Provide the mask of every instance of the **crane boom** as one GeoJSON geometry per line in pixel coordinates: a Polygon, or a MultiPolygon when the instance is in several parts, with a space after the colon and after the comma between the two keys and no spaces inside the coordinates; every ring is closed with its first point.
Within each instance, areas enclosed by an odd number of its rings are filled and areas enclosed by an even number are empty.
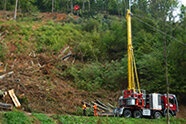
{"type": "Polygon", "coordinates": [[[141,92],[140,89],[138,77],[136,66],[135,61],[133,50],[132,41],[132,37],[131,22],[131,13],[129,9],[127,12],[127,29],[128,45],[128,90],[135,90],[135,81],[136,79],[137,85],[139,92],[141,92]],[[135,71],[135,75],[134,73],[135,71]]]}

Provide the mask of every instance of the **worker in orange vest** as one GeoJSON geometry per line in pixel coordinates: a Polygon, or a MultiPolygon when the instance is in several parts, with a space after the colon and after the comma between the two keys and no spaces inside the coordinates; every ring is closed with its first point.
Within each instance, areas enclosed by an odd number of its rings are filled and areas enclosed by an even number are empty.
{"type": "Polygon", "coordinates": [[[84,102],[83,107],[83,115],[86,116],[86,104],[84,102]]]}
{"type": "Polygon", "coordinates": [[[95,103],[93,107],[94,109],[94,116],[98,116],[98,112],[97,114],[98,109],[96,104],[95,103]]]}
{"type": "Polygon", "coordinates": [[[3,72],[4,72],[4,65],[1,61],[0,63],[0,73],[3,72]]]}

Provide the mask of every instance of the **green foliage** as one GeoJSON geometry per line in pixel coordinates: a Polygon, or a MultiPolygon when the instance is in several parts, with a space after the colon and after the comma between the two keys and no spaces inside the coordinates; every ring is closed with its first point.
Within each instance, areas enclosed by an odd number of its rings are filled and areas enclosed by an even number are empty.
{"type": "Polygon", "coordinates": [[[63,41],[61,37],[65,34],[64,33],[62,30],[61,26],[58,25],[53,23],[54,22],[49,22],[48,25],[45,25],[37,29],[38,30],[34,33],[37,41],[36,40],[37,46],[37,51],[39,52],[43,52],[45,50],[50,49],[48,50],[53,50],[57,51],[63,47],[65,41],[63,41]]]}
{"type": "Polygon", "coordinates": [[[29,12],[29,13],[38,11],[37,6],[33,5],[35,4],[37,0],[30,0],[28,1],[22,1],[19,3],[21,7],[23,13],[24,12],[29,12]]]}
{"type": "Polygon", "coordinates": [[[5,49],[2,43],[0,43],[0,60],[2,61],[4,59],[5,55],[5,49]]]}
{"type": "MultiPolygon", "coordinates": [[[[132,124],[136,123],[141,124],[164,124],[166,123],[166,119],[165,118],[161,119],[141,119],[127,118],[113,117],[115,118],[111,117],[87,117],[77,116],[73,116],[67,115],[69,116],[59,115],[55,115],[54,118],[58,120],[60,120],[58,121],[64,124],[72,124],[76,123],[81,124],[87,123],[85,124],[94,124],[98,123],[103,124],[124,124],[122,123],[132,124]]],[[[174,118],[170,120],[171,123],[178,124],[176,123],[180,124],[185,122],[185,120],[183,119],[174,119],[174,118]]]]}
{"type": "Polygon", "coordinates": [[[165,82],[165,78],[164,71],[165,73],[164,69],[163,56],[162,56],[160,51],[159,51],[148,54],[144,54],[141,60],[142,61],[138,61],[140,80],[141,78],[141,84],[142,88],[148,91],[149,92],[165,92],[166,90],[166,83],[162,83],[165,82]]]}
{"type": "Polygon", "coordinates": [[[91,17],[85,24],[83,28],[84,30],[90,32],[94,30],[98,30],[99,23],[97,23],[99,22],[93,19],[91,17]]]}
{"type": "Polygon", "coordinates": [[[32,115],[39,120],[41,124],[55,124],[54,120],[51,118],[41,113],[33,113],[32,115]]]}
{"type": "MultiPolygon", "coordinates": [[[[2,123],[5,124],[29,124],[33,123],[50,124],[60,123],[67,124],[76,124],[74,123],[82,124],[86,123],[87,124],[95,124],[99,123],[104,124],[121,124],[126,123],[131,124],[135,123],[142,124],[165,124],[166,122],[166,118],[160,119],[143,119],[145,118],[140,119],[130,118],[112,117],[98,117],[90,116],[92,117],[85,116],[87,117],[81,116],[62,115],[53,115],[52,118],[50,118],[44,114],[40,113],[33,113],[32,116],[29,117],[22,112],[18,112],[15,111],[11,112],[7,112],[3,113],[2,119],[2,123]],[[38,121],[35,120],[38,119],[38,121]],[[31,119],[32,121],[32,122],[30,121],[31,119]],[[55,122],[54,120],[55,118],[55,122]]],[[[181,124],[186,122],[186,120],[185,119],[181,119],[171,118],[170,121],[170,123],[177,124],[181,124]]]]}
{"type": "Polygon", "coordinates": [[[94,63],[85,65],[77,66],[72,66],[66,69],[66,70],[63,75],[66,78],[74,79],[73,80],[78,88],[86,90],[91,91],[99,90],[100,88],[104,89],[113,90],[119,90],[117,89],[124,85],[123,82],[126,81],[127,75],[127,59],[123,59],[120,61],[113,61],[110,63],[105,63],[104,65],[100,63],[94,63]]]}
{"type": "Polygon", "coordinates": [[[3,124],[31,124],[31,123],[27,116],[22,112],[12,111],[14,112],[7,112],[3,114],[3,124]]]}
{"type": "Polygon", "coordinates": [[[127,49],[126,32],[126,30],[124,28],[126,23],[122,21],[123,22],[121,22],[117,20],[113,20],[113,21],[110,25],[110,30],[107,30],[102,37],[102,40],[101,41],[103,45],[103,49],[107,51],[106,52],[108,57],[108,59],[113,60],[120,59],[124,56],[123,51],[127,49]]]}

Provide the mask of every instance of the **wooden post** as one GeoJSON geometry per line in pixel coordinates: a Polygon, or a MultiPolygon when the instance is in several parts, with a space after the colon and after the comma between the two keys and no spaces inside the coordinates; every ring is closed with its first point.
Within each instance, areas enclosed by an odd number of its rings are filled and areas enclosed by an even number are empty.
{"type": "Polygon", "coordinates": [[[167,59],[167,44],[166,39],[167,41],[166,37],[166,33],[167,35],[166,30],[166,25],[165,27],[166,23],[166,10],[164,10],[165,12],[164,11],[165,15],[164,13],[164,19],[163,26],[165,35],[164,36],[164,55],[165,69],[165,74],[166,82],[167,94],[166,92],[167,96],[167,124],[169,124],[169,89],[168,74],[167,59]]]}

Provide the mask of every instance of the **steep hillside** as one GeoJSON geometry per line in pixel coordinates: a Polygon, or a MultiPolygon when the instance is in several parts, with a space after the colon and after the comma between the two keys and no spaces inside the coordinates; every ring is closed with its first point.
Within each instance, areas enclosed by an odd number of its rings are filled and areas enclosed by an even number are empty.
{"type": "MultiPolygon", "coordinates": [[[[34,23],[18,22],[3,20],[2,19],[0,23],[1,35],[1,45],[3,46],[2,53],[3,63],[7,65],[7,69],[6,72],[0,74],[6,74],[9,72],[13,71],[14,73],[5,77],[1,80],[0,87],[1,90],[6,91],[12,89],[14,89],[22,105],[22,109],[29,112],[33,112],[56,113],[60,114],[63,113],[75,113],[82,104],[82,101],[86,101],[88,102],[93,101],[96,99],[101,99],[106,102],[115,103],[117,102],[117,98],[119,98],[115,96],[119,93],[102,90],[98,91],[97,89],[92,88],[92,91],[90,92],[77,88],[76,82],[72,82],[72,81],[64,78],[63,73],[68,66],[72,66],[78,64],[82,64],[77,60],[76,62],[74,55],[72,55],[66,59],[62,58],[67,55],[69,50],[65,51],[68,46],[61,47],[61,50],[57,53],[51,53],[47,51],[43,52],[36,52],[35,39],[31,36],[33,31],[37,30],[40,26],[47,25],[49,22],[36,22],[34,23]],[[26,31],[28,27],[28,32],[26,31]],[[25,37],[29,37],[28,39],[25,37]]],[[[53,15],[50,16],[43,14],[45,21],[52,20],[53,15]]],[[[7,99],[2,102],[7,102],[11,103],[11,100],[7,99]]],[[[68,49],[73,49],[72,47],[68,49]]]]}
{"type": "MultiPolygon", "coordinates": [[[[89,102],[98,99],[106,103],[108,102],[116,106],[119,97],[123,88],[127,88],[127,58],[126,54],[127,48],[125,35],[126,37],[126,22],[123,18],[119,18],[115,16],[101,15],[101,14],[89,19],[76,16],[71,14],[43,13],[32,15],[18,15],[19,19],[15,21],[10,18],[4,18],[3,13],[0,13],[0,15],[3,19],[0,20],[0,58],[6,67],[6,71],[0,75],[13,71],[13,74],[7,76],[0,81],[0,89],[4,91],[14,89],[23,107],[21,109],[28,112],[37,112],[61,114],[64,113],[75,114],[81,106],[83,101],[89,102]]],[[[158,33],[148,32],[148,29],[138,27],[139,23],[137,20],[133,20],[136,27],[135,30],[139,29],[141,31],[135,31],[134,40],[140,42],[133,42],[136,49],[136,57],[142,83],[140,85],[149,92],[165,92],[164,73],[163,56],[161,53],[162,47],[158,47],[162,45],[162,44],[158,33]],[[152,46],[160,48],[161,49],[152,48],[152,46]]],[[[185,93],[184,87],[179,87],[182,85],[184,78],[174,78],[183,68],[179,68],[178,72],[173,70],[178,66],[174,63],[178,59],[173,57],[170,61],[175,64],[171,64],[171,68],[170,73],[172,77],[170,78],[171,82],[170,89],[172,93],[181,94],[185,93]],[[177,80],[181,80],[179,84],[173,83],[177,80]]],[[[185,117],[185,106],[181,105],[178,117],[185,117]]],[[[179,45],[175,43],[169,45],[170,49],[174,49],[173,46],[179,47],[179,45]]],[[[11,102],[11,99],[6,99],[2,102],[11,102]]],[[[181,64],[184,64],[181,57],[179,60],[181,64]]],[[[7,13],[10,17],[12,13],[7,13]]],[[[180,47],[181,54],[183,49],[180,47]]],[[[170,51],[170,56],[173,55],[170,51]]],[[[182,97],[180,94],[179,99],[182,97]]],[[[174,52],[178,53],[179,51],[174,52]]]]}

